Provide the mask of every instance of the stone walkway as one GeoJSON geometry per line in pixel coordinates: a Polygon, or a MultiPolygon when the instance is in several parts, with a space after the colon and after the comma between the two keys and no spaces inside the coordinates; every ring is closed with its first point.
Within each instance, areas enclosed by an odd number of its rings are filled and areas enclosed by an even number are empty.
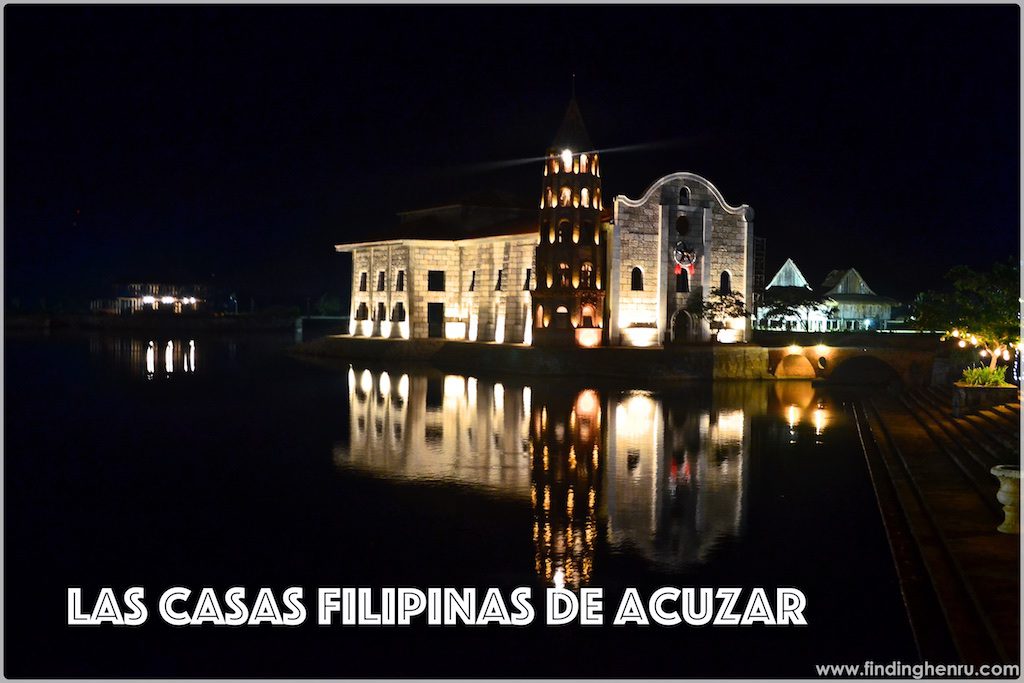
{"type": "Polygon", "coordinates": [[[952,418],[952,392],[932,388],[874,397],[854,409],[899,574],[910,619],[922,658],[937,663],[958,660],[971,663],[1019,663],[1020,537],[995,531],[1004,515],[995,497],[999,484],[989,471],[996,464],[1020,464],[1020,403],[1016,403],[952,418]]]}

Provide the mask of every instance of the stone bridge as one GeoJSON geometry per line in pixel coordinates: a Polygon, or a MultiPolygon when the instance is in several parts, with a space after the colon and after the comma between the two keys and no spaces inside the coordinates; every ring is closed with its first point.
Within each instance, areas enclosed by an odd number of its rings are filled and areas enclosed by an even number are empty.
{"type": "Polygon", "coordinates": [[[769,372],[779,379],[791,378],[822,379],[845,383],[868,383],[885,382],[897,377],[908,385],[924,385],[929,383],[938,347],[929,349],[858,346],[829,346],[824,344],[802,345],[793,344],[786,346],[767,346],[769,372]]]}

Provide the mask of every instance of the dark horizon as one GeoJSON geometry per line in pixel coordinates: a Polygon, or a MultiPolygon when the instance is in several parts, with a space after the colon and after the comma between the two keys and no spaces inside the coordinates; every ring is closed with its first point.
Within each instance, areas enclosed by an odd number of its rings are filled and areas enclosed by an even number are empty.
{"type": "Polygon", "coordinates": [[[569,101],[573,72],[583,119],[603,158],[604,195],[637,197],[660,176],[685,169],[710,179],[729,203],[753,206],[755,235],[767,238],[767,277],[791,257],[815,288],[833,268],[856,267],[876,292],[906,301],[920,290],[942,286],[942,275],[956,263],[980,267],[1019,256],[1019,7],[345,7],[73,7],[8,5],[5,10],[6,74],[5,305],[36,306],[39,299],[79,303],[106,295],[111,284],[129,277],[152,281],[172,272],[231,288],[261,306],[347,292],[347,258],[333,252],[334,243],[375,238],[397,225],[397,213],[484,191],[507,192],[536,207],[542,156],[569,101]]]}

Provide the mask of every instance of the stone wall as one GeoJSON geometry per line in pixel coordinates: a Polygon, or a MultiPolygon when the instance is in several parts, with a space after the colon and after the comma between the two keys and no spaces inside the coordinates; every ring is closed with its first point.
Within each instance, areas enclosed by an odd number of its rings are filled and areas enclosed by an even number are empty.
{"type": "Polygon", "coordinates": [[[425,338],[429,335],[428,304],[443,303],[445,322],[455,324],[445,334],[462,330],[462,338],[491,342],[498,336],[509,342],[523,342],[529,315],[530,291],[523,288],[528,268],[530,272],[530,289],[535,286],[534,252],[536,237],[532,235],[516,235],[501,239],[487,238],[454,241],[403,240],[352,247],[353,261],[351,316],[350,332],[356,336],[425,338]],[[430,271],[444,271],[444,291],[430,291],[428,285],[430,271]],[[392,319],[399,301],[404,307],[407,315],[404,323],[392,319]],[[360,304],[366,304],[369,322],[356,320],[360,304]],[[405,272],[403,292],[397,290],[399,271],[405,272]],[[384,273],[384,289],[378,289],[380,273],[384,273]],[[359,289],[365,273],[367,285],[364,292],[359,289]],[[497,289],[499,270],[502,274],[501,289],[497,289]],[[384,317],[380,316],[379,305],[383,305],[384,317]]]}
{"type": "MultiPolygon", "coordinates": [[[[672,324],[677,311],[697,311],[703,296],[712,289],[720,286],[722,272],[728,273],[732,290],[741,293],[747,303],[751,301],[753,213],[748,206],[730,207],[710,182],[693,173],[675,173],[656,181],[639,201],[620,196],[615,199],[613,267],[618,269],[612,303],[612,344],[625,343],[629,337],[621,331],[631,325],[656,326],[660,342],[673,339],[672,324]],[[696,261],[689,279],[689,292],[677,292],[673,250],[680,239],[696,251],[696,261]],[[633,290],[633,268],[640,268],[643,275],[643,290],[633,290]],[[680,217],[685,219],[685,235],[678,231],[680,217]]],[[[738,340],[747,339],[750,321],[736,320],[731,323],[738,331],[738,340]]],[[[686,340],[693,341],[707,338],[709,329],[704,321],[698,334],[686,340]]]]}

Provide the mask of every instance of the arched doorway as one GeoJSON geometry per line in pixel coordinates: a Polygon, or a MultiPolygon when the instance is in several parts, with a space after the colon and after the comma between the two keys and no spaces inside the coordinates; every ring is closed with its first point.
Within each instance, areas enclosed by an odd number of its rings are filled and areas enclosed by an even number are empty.
{"type": "Polygon", "coordinates": [[[696,341],[697,332],[698,328],[694,316],[690,312],[680,309],[673,314],[670,327],[671,343],[687,343],[696,341]]]}

